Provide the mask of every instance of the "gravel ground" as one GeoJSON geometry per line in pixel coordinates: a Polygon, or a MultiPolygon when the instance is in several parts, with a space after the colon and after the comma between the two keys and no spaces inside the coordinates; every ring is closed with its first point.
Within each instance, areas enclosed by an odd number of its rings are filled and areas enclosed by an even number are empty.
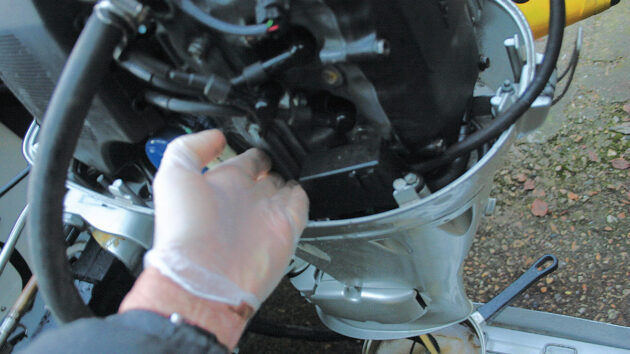
{"type": "MultiPolygon", "coordinates": [[[[630,15],[630,2],[626,1],[605,13],[580,23],[585,29],[584,47],[573,85],[564,99],[554,106],[547,121],[539,131],[516,144],[511,150],[502,169],[496,172],[492,196],[498,199],[495,214],[483,221],[464,267],[464,278],[470,298],[474,301],[486,302],[511,283],[544,253],[554,253],[560,260],[560,269],[531,287],[513,306],[568,315],[626,326],[630,326],[630,171],[630,63],[627,59],[630,53],[630,27],[626,24],[630,15]]],[[[360,353],[361,342],[315,343],[284,339],[274,339],[248,333],[240,344],[241,353],[360,353]]],[[[287,282],[283,283],[264,305],[260,314],[279,322],[322,327],[312,306],[306,303],[287,282]]],[[[559,67],[563,68],[570,54],[577,27],[573,26],[566,31],[565,50],[559,67]]],[[[541,41],[539,51],[545,47],[541,41]]]]}

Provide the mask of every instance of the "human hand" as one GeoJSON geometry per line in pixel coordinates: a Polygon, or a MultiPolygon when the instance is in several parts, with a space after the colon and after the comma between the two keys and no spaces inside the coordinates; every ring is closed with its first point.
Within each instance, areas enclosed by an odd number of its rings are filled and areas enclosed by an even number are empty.
{"type": "Polygon", "coordinates": [[[307,221],[308,213],[308,199],[303,189],[296,182],[285,183],[281,177],[269,172],[271,165],[269,158],[260,150],[252,149],[219,165],[202,175],[201,169],[219,155],[225,146],[225,137],[217,129],[179,137],[169,144],[154,181],[155,231],[153,248],[145,255],[145,267],[154,267],[187,291],[202,298],[237,306],[244,302],[256,309],[276,287],[284,273],[307,221]]]}

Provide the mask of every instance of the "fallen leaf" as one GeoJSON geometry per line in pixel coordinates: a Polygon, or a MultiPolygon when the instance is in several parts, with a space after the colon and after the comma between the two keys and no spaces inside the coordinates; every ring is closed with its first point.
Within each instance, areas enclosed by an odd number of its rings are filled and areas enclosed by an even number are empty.
{"type": "Polygon", "coordinates": [[[596,191],[591,191],[587,192],[587,194],[590,198],[591,197],[598,194],[600,192],[596,191]]]}
{"type": "Polygon", "coordinates": [[[625,219],[626,215],[625,212],[620,212],[621,213],[617,214],[617,217],[620,219],[625,219]]]}
{"type": "Polygon", "coordinates": [[[540,199],[535,199],[532,204],[531,207],[531,211],[533,215],[540,217],[545,216],[548,212],[548,204],[540,199]]]}
{"type": "Polygon", "coordinates": [[[532,190],[535,188],[535,184],[534,180],[530,179],[528,179],[524,182],[523,189],[526,191],[532,190]]]}
{"type": "Polygon", "coordinates": [[[525,182],[527,180],[527,176],[523,173],[521,173],[516,176],[516,180],[521,183],[525,182]]]}
{"type": "Polygon", "coordinates": [[[616,158],[618,159],[613,159],[611,162],[611,164],[614,168],[622,170],[628,169],[630,166],[630,162],[629,162],[622,158],[616,158]]]}
{"type": "Polygon", "coordinates": [[[608,226],[604,227],[604,230],[607,231],[612,231],[613,230],[612,227],[608,226]]]}
{"type": "Polygon", "coordinates": [[[532,194],[536,197],[545,197],[546,195],[545,191],[537,188],[533,190],[532,194]]]}
{"type": "Polygon", "coordinates": [[[575,144],[576,143],[579,143],[583,138],[583,136],[579,135],[574,139],[575,144]]]}
{"type": "Polygon", "coordinates": [[[599,155],[593,151],[591,150],[590,149],[587,153],[590,160],[594,162],[599,162],[600,160],[599,155]]]}
{"type": "Polygon", "coordinates": [[[579,196],[576,194],[572,192],[568,192],[567,195],[568,199],[573,200],[575,201],[579,199],[579,196]]]}
{"type": "Polygon", "coordinates": [[[540,290],[541,293],[546,293],[547,291],[547,287],[541,287],[540,290]]]}

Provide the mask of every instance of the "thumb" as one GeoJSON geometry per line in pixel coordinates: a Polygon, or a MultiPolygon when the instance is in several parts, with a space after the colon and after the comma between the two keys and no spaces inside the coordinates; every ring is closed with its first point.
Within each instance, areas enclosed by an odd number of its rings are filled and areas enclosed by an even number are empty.
{"type": "Polygon", "coordinates": [[[221,131],[213,129],[191,134],[181,136],[169,143],[166,150],[161,164],[171,165],[173,163],[179,164],[186,168],[200,172],[202,168],[221,154],[225,147],[226,143],[225,137],[221,131]]]}

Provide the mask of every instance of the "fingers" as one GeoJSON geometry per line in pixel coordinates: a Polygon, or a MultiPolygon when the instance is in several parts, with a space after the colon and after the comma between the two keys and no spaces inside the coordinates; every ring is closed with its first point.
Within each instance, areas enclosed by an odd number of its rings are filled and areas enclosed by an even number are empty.
{"type": "Polygon", "coordinates": [[[226,144],[226,139],[222,132],[216,129],[212,129],[193,134],[188,134],[177,139],[191,151],[199,160],[200,164],[200,168],[206,165],[220,155],[224,149],[226,144]]]}
{"type": "Polygon", "coordinates": [[[271,197],[286,184],[282,177],[275,173],[269,173],[259,179],[256,183],[256,187],[264,197],[271,197]]]}
{"type": "Polygon", "coordinates": [[[294,237],[296,242],[304,229],[308,220],[308,214],[309,202],[307,194],[297,182],[293,181],[289,181],[274,197],[279,203],[281,203],[290,221],[294,237]]]}
{"type": "Polygon", "coordinates": [[[161,165],[165,163],[168,164],[174,162],[196,171],[201,171],[202,168],[221,154],[226,144],[226,140],[223,134],[219,130],[214,129],[186,135],[177,138],[168,145],[161,165]]]}
{"type": "Polygon", "coordinates": [[[256,148],[252,148],[237,156],[223,163],[225,165],[235,166],[252,178],[255,181],[262,177],[266,176],[271,167],[271,161],[267,155],[261,150],[256,148]]]}

